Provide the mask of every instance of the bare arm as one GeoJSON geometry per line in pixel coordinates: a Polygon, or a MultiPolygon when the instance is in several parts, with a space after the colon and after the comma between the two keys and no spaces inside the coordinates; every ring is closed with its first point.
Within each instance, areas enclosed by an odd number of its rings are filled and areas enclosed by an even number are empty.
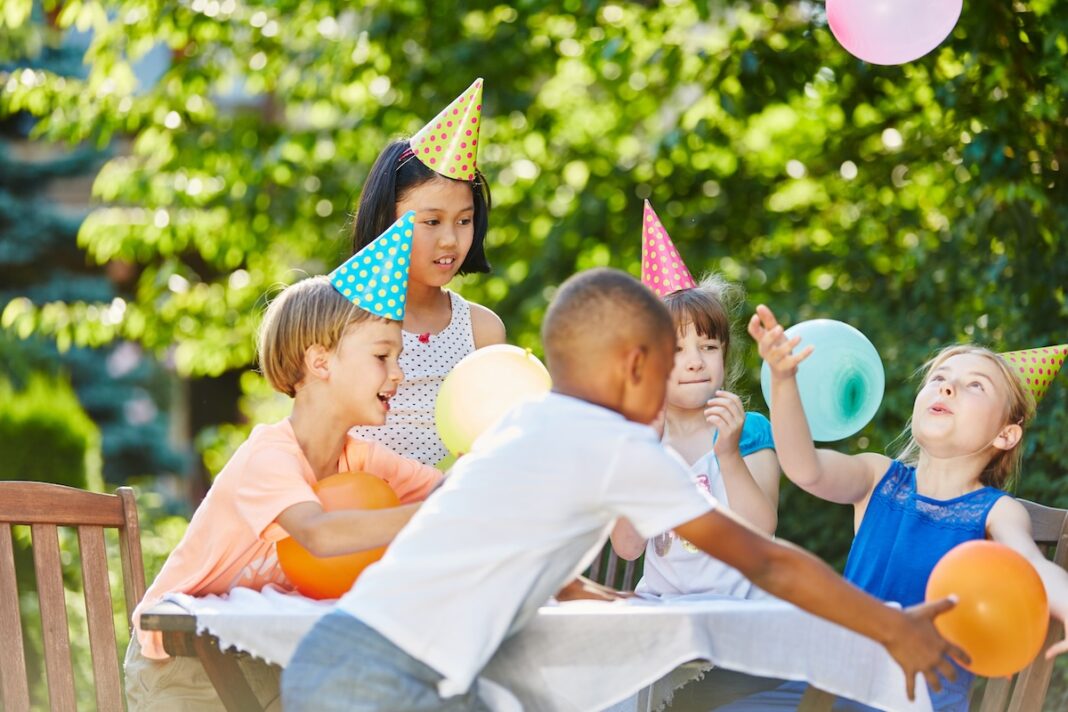
{"type": "Polygon", "coordinates": [[[771,422],[777,453],[785,473],[790,480],[813,495],[833,502],[855,504],[865,500],[879,477],[889,465],[890,460],[884,456],[870,453],[852,456],[829,450],[815,448],[803,409],[796,379],[797,366],[812,353],[813,347],[808,345],[798,353],[793,353],[801,338],[786,339],[782,327],[768,307],[759,305],[748,326],[749,333],[757,341],[760,354],[771,370],[771,422]]]}
{"type": "Polygon", "coordinates": [[[286,508],[277,519],[278,524],[309,552],[320,557],[348,554],[388,545],[419,508],[420,504],[403,505],[393,508],[369,510],[349,510],[326,512],[317,502],[303,502],[286,508]]]}
{"type": "Polygon", "coordinates": [[[777,481],[773,500],[757,483],[746,461],[740,454],[739,445],[746,417],[741,399],[733,393],[718,389],[714,398],[708,401],[704,413],[708,423],[717,431],[714,450],[731,509],[760,531],[770,534],[774,533],[777,523],[777,481]]]}
{"type": "Polygon", "coordinates": [[[792,545],[771,539],[749,528],[731,512],[716,509],[675,528],[678,534],[711,555],[738,569],[761,588],[810,612],[880,642],[904,670],[909,699],[913,698],[916,672],[924,674],[931,689],[941,689],[935,671],[953,680],[954,673],[946,654],[963,654],[940,637],[932,624],[933,617],[953,606],[948,599],[903,611],[886,605],[847,582],[816,557],[792,545]]]}
{"type": "Polygon", "coordinates": [[[636,559],[645,551],[647,540],[643,538],[626,518],[619,518],[610,534],[610,538],[613,549],[618,556],[628,561],[636,559]]]}
{"type": "MultiPolygon", "coordinates": [[[[1051,614],[1063,623],[1068,623],[1068,572],[1045,557],[1034,543],[1030,517],[1023,505],[1009,497],[1001,497],[991,510],[987,520],[987,531],[992,539],[1009,547],[1021,554],[1032,564],[1042,580],[1048,599],[1051,614]]],[[[1052,645],[1045,656],[1050,658],[1068,651],[1068,638],[1052,645]]]]}
{"type": "Polygon", "coordinates": [[[506,338],[506,331],[503,322],[496,313],[485,307],[475,303],[469,303],[474,344],[476,349],[495,344],[504,343],[506,338]]]}

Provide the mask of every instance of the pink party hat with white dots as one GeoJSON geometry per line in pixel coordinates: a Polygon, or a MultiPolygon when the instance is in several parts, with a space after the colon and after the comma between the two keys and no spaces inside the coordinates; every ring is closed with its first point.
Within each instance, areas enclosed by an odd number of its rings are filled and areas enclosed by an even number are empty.
{"type": "Polygon", "coordinates": [[[642,234],[642,258],[641,281],[658,295],[662,297],[681,289],[693,288],[697,285],[648,200],[645,199],[642,234]]]}
{"type": "Polygon", "coordinates": [[[481,117],[483,80],[479,77],[465,92],[458,97],[435,118],[410,138],[410,145],[413,153],[421,162],[432,170],[448,178],[469,181],[475,178],[477,151],[481,117]]]}
{"type": "Polygon", "coordinates": [[[1032,394],[1037,405],[1045,394],[1068,356],[1068,344],[1054,346],[1050,346],[1010,352],[1004,352],[1000,354],[1012,368],[1016,370],[1025,385],[1032,394]]]}
{"type": "Polygon", "coordinates": [[[355,305],[376,316],[402,322],[405,315],[407,290],[415,211],[408,211],[384,232],[330,273],[329,278],[335,289],[355,305]]]}

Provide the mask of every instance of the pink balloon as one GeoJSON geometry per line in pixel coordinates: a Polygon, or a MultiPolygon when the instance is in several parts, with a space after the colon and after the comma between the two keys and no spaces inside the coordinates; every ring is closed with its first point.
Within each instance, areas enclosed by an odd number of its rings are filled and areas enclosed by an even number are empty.
{"type": "Polygon", "coordinates": [[[962,0],[826,0],[826,15],[833,35],[848,52],[867,62],[883,65],[895,65],[908,62],[923,56],[938,46],[950,33],[958,21],[962,6],[962,0]]]}

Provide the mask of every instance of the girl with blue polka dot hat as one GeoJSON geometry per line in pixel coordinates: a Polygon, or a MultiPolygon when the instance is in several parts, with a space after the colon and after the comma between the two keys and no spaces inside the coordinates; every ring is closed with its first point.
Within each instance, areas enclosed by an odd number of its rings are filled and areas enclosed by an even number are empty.
{"type": "Polygon", "coordinates": [[[384,444],[404,456],[432,465],[441,462],[448,454],[439,437],[434,420],[434,406],[441,383],[457,362],[477,348],[505,341],[505,327],[492,310],[466,300],[446,287],[456,275],[490,271],[484,247],[491,197],[484,178],[476,166],[482,103],[482,79],[478,80],[411,138],[391,142],[375,161],[361,194],[353,227],[353,252],[364,250],[393,223],[409,212],[414,213],[403,331],[401,365],[405,377],[394,399],[385,427],[357,427],[352,434],[384,444]]]}

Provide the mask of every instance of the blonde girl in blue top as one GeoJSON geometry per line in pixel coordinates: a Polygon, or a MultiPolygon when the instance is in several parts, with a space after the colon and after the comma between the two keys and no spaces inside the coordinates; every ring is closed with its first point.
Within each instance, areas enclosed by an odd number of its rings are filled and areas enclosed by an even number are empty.
{"type": "MultiPolygon", "coordinates": [[[[814,447],[800,399],[796,378],[797,365],[813,351],[811,344],[794,353],[801,340],[786,338],[772,311],[762,304],[749,322],[749,330],[771,370],[771,422],[783,470],[793,482],[817,497],[854,506],[856,534],[843,576],[873,595],[906,606],[922,601],[930,572],[942,556],[957,544],[974,539],[993,539],[1014,549],[1033,563],[1045,586],[1053,617],[1068,620],[1068,573],[1045,558],[1033,542],[1029,515],[1021,504],[1001,489],[1017,472],[1024,429],[1034,410],[1034,398],[1003,358],[984,348],[965,344],[944,349],[926,365],[924,381],[913,403],[910,443],[896,460],[874,452],[851,455],[814,447]]],[[[795,709],[804,688],[799,683],[791,683],[719,709],[730,712],[795,709]]],[[[933,707],[939,712],[966,712],[972,675],[958,667],[956,680],[930,685],[933,707]]],[[[1068,651],[1068,641],[1059,641],[1045,653],[1049,657],[1068,651]]],[[[843,699],[834,709],[868,709],[843,699]]]]}

